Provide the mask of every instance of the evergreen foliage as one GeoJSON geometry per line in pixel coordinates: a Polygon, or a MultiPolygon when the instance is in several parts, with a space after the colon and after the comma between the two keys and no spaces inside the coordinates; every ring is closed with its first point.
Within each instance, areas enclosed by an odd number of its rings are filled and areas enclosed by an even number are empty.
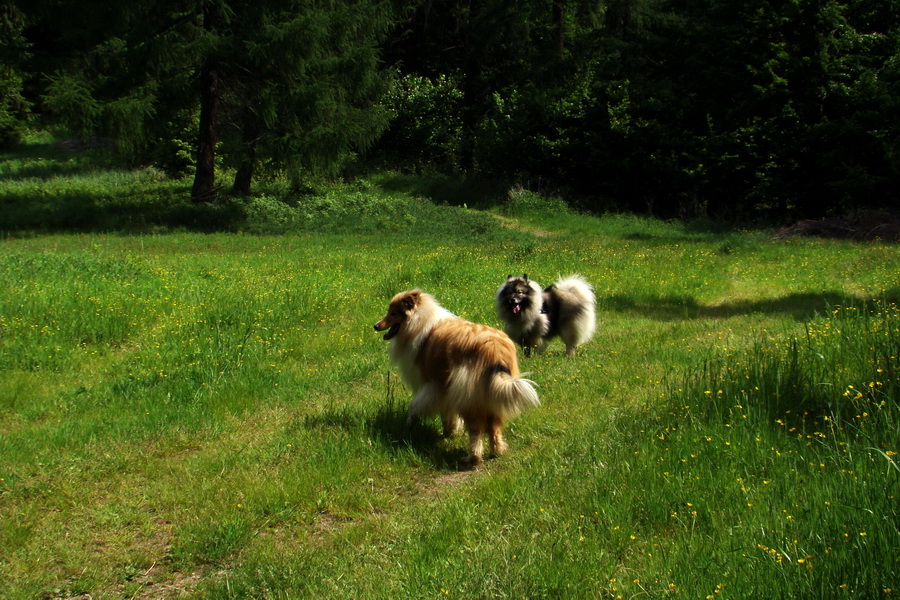
{"type": "Polygon", "coordinates": [[[542,0],[462,2],[260,0],[250,5],[232,0],[170,0],[97,6],[84,0],[62,3],[40,0],[4,4],[0,122],[4,132],[20,125],[32,100],[38,113],[63,125],[68,132],[176,173],[195,168],[193,197],[204,200],[221,194],[216,171],[234,173],[233,193],[247,195],[258,178],[285,173],[296,182],[312,176],[334,176],[355,159],[399,169],[485,176],[528,187],[537,184],[595,211],[617,208],[669,217],[785,220],[897,207],[900,161],[900,13],[894,0],[755,0],[737,5],[723,0],[608,0],[542,0]]]}
{"type": "MultiPolygon", "coordinates": [[[[422,6],[396,53],[411,74],[452,74],[466,100],[461,113],[470,115],[457,139],[461,154],[472,151],[471,168],[487,174],[540,182],[591,197],[587,204],[601,210],[612,197],[620,207],[667,216],[750,218],[814,217],[869,208],[892,208],[899,198],[892,184],[898,177],[898,67],[900,56],[900,13],[891,1],[771,2],[764,0],[738,5],[723,1],[621,0],[605,4],[563,0],[486,4],[474,12],[461,3],[422,6]],[[423,48],[444,48],[444,52],[422,52],[423,48]]],[[[443,167],[467,163],[465,156],[443,167]]]]}
{"type": "Polygon", "coordinates": [[[235,9],[243,12],[233,21],[240,24],[240,33],[232,35],[234,42],[223,61],[222,74],[227,83],[223,101],[225,116],[223,140],[230,140],[228,156],[238,169],[234,191],[249,194],[249,175],[258,162],[278,166],[295,178],[306,173],[333,175],[353,152],[370,146],[387,124],[387,111],[377,101],[387,89],[390,74],[380,68],[377,42],[391,24],[391,11],[382,3],[333,2],[326,9],[314,4],[276,0],[250,5],[236,4],[235,9]]]}
{"type": "Polygon", "coordinates": [[[20,140],[30,109],[30,104],[23,96],[24,77],[20,65],[28,55],[28,43],[23,34],[25,23],[22,13],[14,5],[7,3],[0,3],[0,147],[9,147],[20,140]]]}
{"type": "Polygon", "coordinates": [[[172,154],[189,123],[194,123],[194,199],[207,200],[219,194],[215,171],[222,164],[236,167],[235,190],[247,195],[259,165],[299,178],[304,174],[332,174],[352,152],[370,145],[386,124],[386,112],[377,102],[388,81],[388,73],[380,67],[378,42],[392,22],[390,7],[380,2],[339,2],[315,3],[296,0],[264,0],[250,4],[226,0],[211,2],[175,0],[164,3],[134,3],[114,8],[98,22],[80,22],[85,28],[78,43],[69,39],[66,27],[39,2],[32,17],[55,34],[56,42],[71,49],[68,59],[54,59],[55,74],[48,78],[44,98],[47,106],[70,132],[84,139],[100,137],[111,140],[118,149],[133,157],[146,158],[168,148],[171,155],[160,157],[163,165],[180,163],[172,154]]]}

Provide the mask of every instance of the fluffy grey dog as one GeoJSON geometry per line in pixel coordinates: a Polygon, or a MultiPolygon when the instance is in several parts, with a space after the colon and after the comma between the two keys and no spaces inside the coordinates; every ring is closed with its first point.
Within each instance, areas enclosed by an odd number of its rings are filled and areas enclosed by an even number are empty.
{"type": "Polygon", "coordinates": [[[497,292],[496,305],[498,316],[505,324],[504,331],[515,342],[522,346],[526,356],[530,356],[531,348],[541,353],[549,339],[559,336],[565,344],[568,357],[573,356],[577,348],[591,338],[596,328],[596,299],[591,285],[580,276],[576,275],[561,278],[554,284],[542,290],[540,285],[525,274],[521,277],[510,275],[497,292]]]}

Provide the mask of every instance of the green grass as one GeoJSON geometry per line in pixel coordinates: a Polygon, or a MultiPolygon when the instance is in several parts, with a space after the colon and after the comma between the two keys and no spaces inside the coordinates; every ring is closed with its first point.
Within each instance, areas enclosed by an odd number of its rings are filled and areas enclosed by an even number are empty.
{"type": "Polygon", "coordinates": [[[0,199],[20,220],[7,222],[0,252],[0,598],[109,598],[659,598],[878,598],[900,593],[898,358],[900,354],[900,249],[889,244],[770,239],[763,231],[715,231],[691,225],[615,215],[595,217],[575,213],[556,203],[551,212],[526,191],[491,197],[490,188],[476,187],[469,203],[462,185],[384,175],[276,204],[272,190],[251,201],[228,204],[227,233],[194,233],[163,201],[149,213],[126,209],[151,197],[165,198],[171,182],[111,186],[90,166],[64,174],[59,163],[38,176],[33,163],[6,160],[0,199]],[[599,325],[596,337],[569,361],[560,342],[521,364],[539,386],[542,404],[508,425],[509,454],[473,472],[458,470],[467,440],[440,438],[436,421],[406,429],[408,394],[387,359],[387,346],[372,328],[395,291],[419,285],[460,316],[498,326],[492,296],[508,274],[521,271],[548,285],[558,275],[579,271],[597,288],[599,325]],[[55,211],[68,186],[64,175],[85,198],[106,198],[119,208],[104,212],[115,232],[79,220],[69,233],[55,211]],[[51,194],[43,222],[25,201],[51,194]]]}

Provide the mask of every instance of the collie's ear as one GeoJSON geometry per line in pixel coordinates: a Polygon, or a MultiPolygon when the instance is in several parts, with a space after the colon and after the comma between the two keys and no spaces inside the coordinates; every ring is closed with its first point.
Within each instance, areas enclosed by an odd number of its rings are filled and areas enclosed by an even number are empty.
{"type": "Polygon", "coordinates": [[[419,290],[413,290],[402,299],[401,303],[404,309],[408,311],[412,309],[419,304],[422,292],[419,290]]]}

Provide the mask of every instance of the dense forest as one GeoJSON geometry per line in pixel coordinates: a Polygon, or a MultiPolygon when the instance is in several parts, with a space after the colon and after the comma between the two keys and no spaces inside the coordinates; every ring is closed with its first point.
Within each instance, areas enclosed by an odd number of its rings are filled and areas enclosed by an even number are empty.
{"type": "Polygon", "coordinates": [[[664,217],[789,220],[897,207],[900,184],[900,2],[889,0],[483,0],[412,1],[342,0],[167,0],[100,3],[92,0],[0,0],[0,144],[9,148],[37,129],[113,150],[121,160],[157,166],[174,176],[193,178],[192,198],[209,203],[227,194],[249,195],[261,179],[284,175],[299,184],[311,177],[333,177],[367,168],[438,172],[504,181],[560,194],[586,210],[630,210],[664,217]]]}

